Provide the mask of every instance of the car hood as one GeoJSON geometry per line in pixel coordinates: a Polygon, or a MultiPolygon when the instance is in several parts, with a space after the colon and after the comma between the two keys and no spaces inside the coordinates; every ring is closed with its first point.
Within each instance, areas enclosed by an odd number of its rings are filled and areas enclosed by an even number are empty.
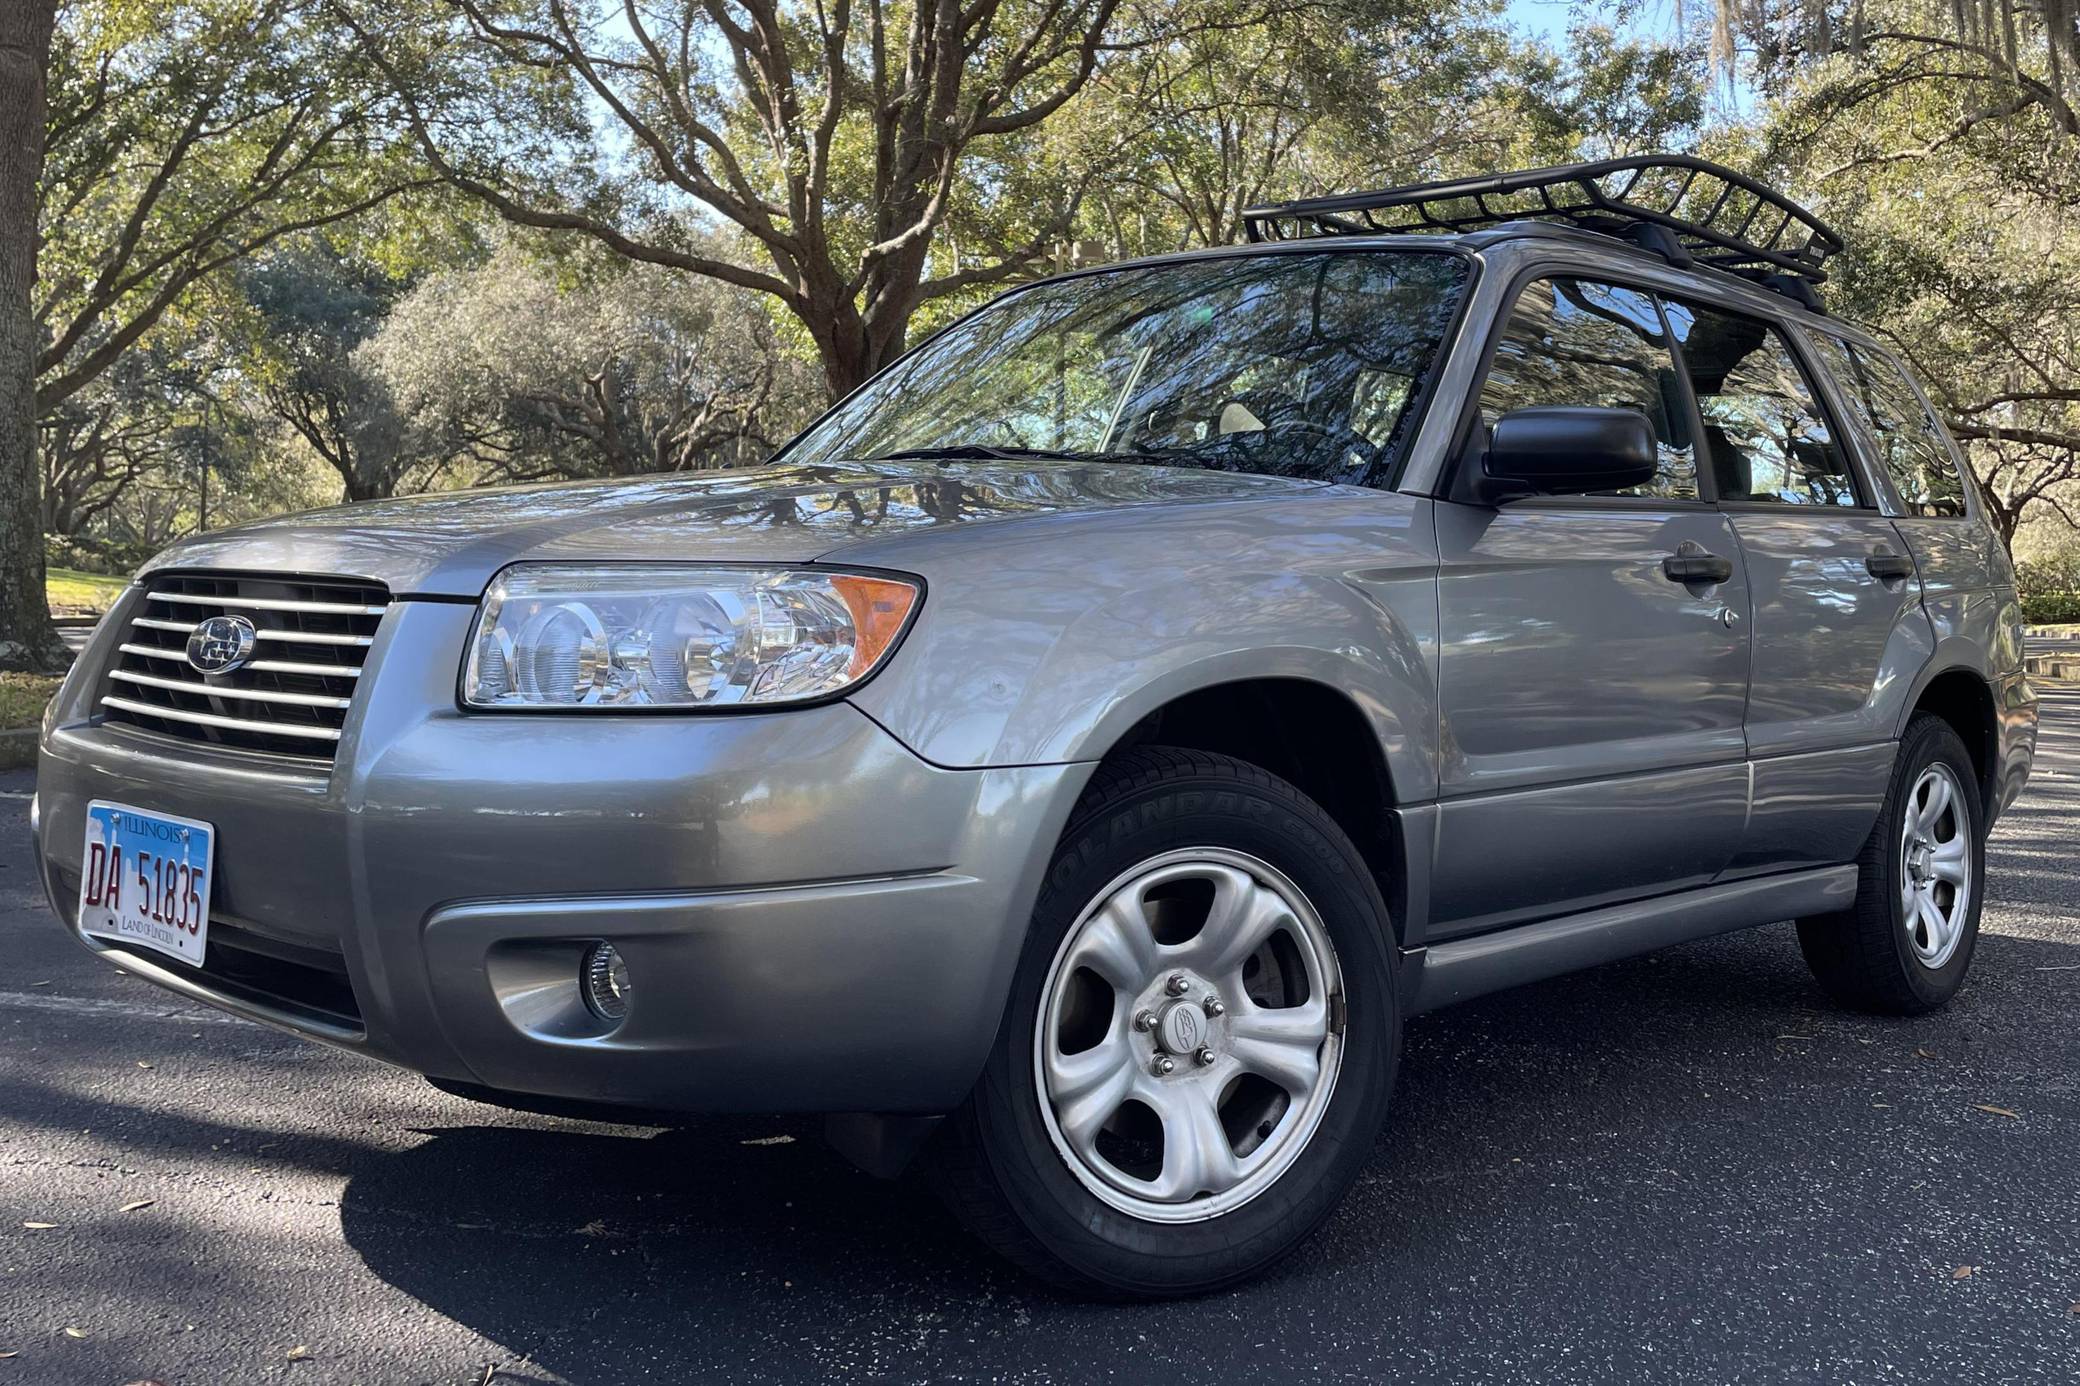
{"type": "Polygon", "coordinates": [[[344,506],[246,524],[196,537],[170,549],[147,566],[351,576],[383,582],[397,595],[477,597],[500,568],[519,560],[612,560],[789,563],[816,560],[859,540],[1056,513],[1136,505],[1204,503],[1309,488],[1316,482],[1129,463],[1010,463],[883,462],[800,465],[451,492],[344,506]]]}

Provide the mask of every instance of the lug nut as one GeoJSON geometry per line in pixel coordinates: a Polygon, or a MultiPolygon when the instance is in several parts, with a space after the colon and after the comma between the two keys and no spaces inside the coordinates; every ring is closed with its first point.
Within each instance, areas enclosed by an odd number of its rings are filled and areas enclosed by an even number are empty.
{"type": "Polygon", "coordinates": [[[1189,987],[1189,980],[1183,973],[1171,975],[1166,984],[1166,992],[1172,996],[1181,996],[1189,987]]]}
{"type": "Polygon", "coordinates": [[[1202,1066],[1210,1066],[1216,1062],[1216,1053],[1211,1047],[1202,1047],[1197,1051],[1195,1056],[1198,1063],[1202,1066]]]}
{"type": "Polygon", "coordinates": [[[1174,1060],[1166,1055],[1156,1056],[1151,1065],[1151,1072],[1157,1076],[1166,1076],[1172,1073],[1175,1068],[1174,1060]]]}
{"type": "Polygon", "coordinates": [[[1146,1033],[1155,1029],[1157,1022],[1157,1018],[1153,1012],[1143,1010],[1136,1015],[1133,1022],[1134,1030],[1146,1033]]]}
{"type": "Polygon", "coordinates": [[[1226,1008],[1217,995],[1208,994],[1202,1003],[1202,1009],[1208,1017],[1216,1018],[1224,1014],[1226,1008]]]}

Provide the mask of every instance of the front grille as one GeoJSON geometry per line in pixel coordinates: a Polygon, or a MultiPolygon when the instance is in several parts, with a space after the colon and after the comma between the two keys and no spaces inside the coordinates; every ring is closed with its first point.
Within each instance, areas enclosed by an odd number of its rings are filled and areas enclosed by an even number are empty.
{"type": "Polygon", "coordinates": [[[155,575],[108,672],[101,703],[105,718],[173,737],[251,751],[332,761],[375,633],[389,598],[383,586],[354,580],[168,573],[155,575]],[[214,616],[240,615],[253,623],[258,634],[250,660],[225,674],[202,674],[188,660],[187,643],[198,624],[214,616]]]}

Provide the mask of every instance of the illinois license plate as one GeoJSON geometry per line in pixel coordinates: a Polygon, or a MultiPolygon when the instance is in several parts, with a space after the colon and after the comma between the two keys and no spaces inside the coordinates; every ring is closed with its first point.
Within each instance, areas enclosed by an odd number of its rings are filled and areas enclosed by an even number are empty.
{"type": "Polygon", "coordinates": [[[85,934],[162,952],[198,967],[204,960],[213,869],[213,827],[203,822],[145,811],[110,802],[94,801],[88,805],[78,925],[85,934]]]}

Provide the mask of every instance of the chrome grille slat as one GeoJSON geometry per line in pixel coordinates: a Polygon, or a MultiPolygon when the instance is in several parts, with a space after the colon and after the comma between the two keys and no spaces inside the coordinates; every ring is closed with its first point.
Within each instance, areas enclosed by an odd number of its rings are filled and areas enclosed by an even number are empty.
{"type": "Polygon", "coordinates": [[[200,680],[168,679],[119,669],[111,672],[110,678],[133,684],[226,699],[343,709],[351,705],[351,698],[238,688],[221,685],[211,685],[200,680]]]}
{"type": "Polygon", "coordinates": [[[185,648],[143,646],[132,643],[123,643],[117,647],[121,653],[135,655],[150,659],[186,662],[185,648]]]}
{"type": "Polygon", "coordinates": [[[295,631],[262,630],[257,633],[262,641],[273,640],[306,644],[367,647],[372,643],[372,637],[295,631]]]}
{"type": "Polygon", "coordinates": [[[337,741],[342,733],[336,729],[298,726],[236,718],[215,714],[191,712],[134,701],[110,694],[102,696],[101,705],[182,723],[248,731],[269,736],[282,735],[337,741]]]}
{"type": "Polygon", "coordinates": [[[256,598],[211,594],[167,593],[155,591],[148,594],[148,600],[180,604],[203,605],[272,611],[381,616],[387,606],[256,598]]]}
{"type": "MultiPolygon", "coordinates": [[[[257,635],[264,640],[277,640],[295,643],[320,644],[367,647],[373,637],[284,630],[260,630],[257,635]]],[[[192,633],[199,622],[174,622],[154,618],[138,617],[130,622],[134,626],[183,634],[192,633]]]]}
{"type": "Polygon", "coordinates": [[[334,756],[390,595],[380,584],[351,578],[168,570],[152,574],[105,675],[100,706],[103,718],[172,737],[263,754],[329,761],[334,756]],[[257,640],[248,663],[204,677],[187,659],[188,639],[205,620],[233,614],[252,623],[257,640]]]}
{"type": "Polygon", "coordinates": [[[255,660],[245,667],[257,672],[300,674],[325,677],[358,678],[362,672],[362,665],[324,665],[282,660],[255,660]]]}

